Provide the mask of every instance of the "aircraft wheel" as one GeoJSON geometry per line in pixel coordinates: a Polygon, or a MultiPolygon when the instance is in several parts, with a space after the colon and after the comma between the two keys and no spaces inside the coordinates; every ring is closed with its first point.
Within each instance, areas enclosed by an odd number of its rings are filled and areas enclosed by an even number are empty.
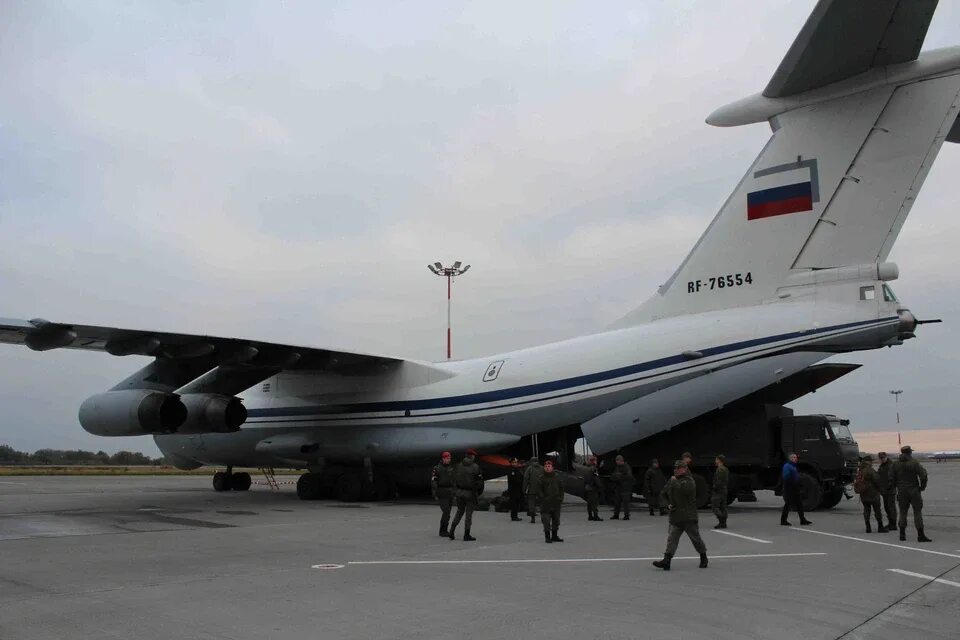
{"type": "Polygon", "coordinates": [[[298,478],[297,485],[297,495],[302,500],[314,500],[320,498],[320,475],[308,472],[303,474],[298,478]]]}
{"type": "Polygon", "coordinates": [[[246,491],[250,488],[252,481],[250,474],[246,472],[233,473],[232,476],[231,485],[233,490],[238,491],[246,491]]]}
{"type": "Polygon", "coordinates": [[[232,488],[232,474],[228,474],[225,472],[220,471],[215,473],[212,480],[214,489],[219,492],[228,491],[232,488]]]}
{"type": "Polygon", "coordinates": [[[805,511],[813,511],[820,505],[823,498],[823,490],[819,481],[813,476],[805,472],[801,472],[801,491],[803,507],[805,511]]]}
{"type": "Polygon", "coordinates": [[[335,494],[337,499],[344,502],[357,502],[363,499],[364,495],[363,479],[359,473],[350,473],[349,472],[341,475],[337,480],[335,486],[335,494]]]}

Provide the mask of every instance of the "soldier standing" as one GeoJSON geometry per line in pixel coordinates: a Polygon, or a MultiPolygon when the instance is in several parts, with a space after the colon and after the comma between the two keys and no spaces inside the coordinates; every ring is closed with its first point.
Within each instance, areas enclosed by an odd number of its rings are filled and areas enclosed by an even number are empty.
{"type": "Polygon", "coordinates": [[[798,457],[796,453],[790,453],[782,468],[782,493],[784,504],[782,511],[780,524],[786,526],[792,526],[787,519],[791,508],[799,514],[801,525],[809,525],[813,523],[806,519],[803,509],[801,475],[797,467],[798,457]]]}
{"type": "Polygon", "coordinates": [[[895,530],[897,521],[896,489],[891,486],[891,477],[893,465],[893,461],[889,459],[886,452],[879,452],[878,455],[880,462],[877,472],[883,506],[887,516],[887,526],[889,531],[895,530]]]}
{"type": "Polygon", "coordinates": [[[898,461],[893,464],[890,486],[896,486],[899,515],[898,523],[901,542],[906,540],[907,512],[912,506],[914,513],[914,521],[918,534],[918,542],[932,542],[925,536],[922,515],[923,502],[921,494],[926,488],[928,480],[927,472],[919,462],[912,458],[912,447],[903,445],[898,461]]]}
{"type": "Polygon", "coordinates": [[[476,450],[468,449],[463,460],[456,468],[453,476],[457,511],[450,527],[448,536],[451,540],[455,539],[455,530],[462,517],[464,517],[464,541],[474,541],[475,539],[471,534],[472,516],[477,504],[477,496],[483,492],[483,479],[479,466],[475,463],[476,450]]]}
{"type": "Polygon", "coordinates": [[[511,521],[519,521],[518,513],[523,495],[523,470],[520,466],[519,459],[514,456],[511,460],[507,478],[508,486],[508,494],[511,517],[511,521]]]}
{"type": "Polygon", "coordinates": [[[434,500],[437,500],[441,509],[439,536],[448,536],[448,526],[453,498],[453,476],[454,468],[451,464],[451,453],[446,451],[441,454],[441,463],[435,466],[432,472],[431,487],[434,500]]]}
{"type": "Polygon", "coordinates": [[[629,520],[634,481],[632,470],[622,455],[617,455],[615,459],[616,466],[611,476],[615,488],[614,503],[614,515],[609,519],[620,519],[620,511],[623,510],[624,515],[623,520],[629,520]]]}
{"type": "Polygon", "coordinates": [[[584,478],[584,496],[587,503],[588,521],[601,521],[598,511],[600,496],[602,487],[597,465],[597,458],[594,456],[590,456],[587,469],[584,478]]]}
{"type": "Polygon", "coordinates": [[[564,542],[558,535],[561,507],[564,495],[563,485],[559,475],[554,472],[554,466],[552,460],[547,460],[543,467],[543,475],[541,479],[537,495],[540,501],[542,523],[546,543],[559,542],[564,542]]]}
{"type": "Polygon", "coordinates": [[[722,454],[718,454],[715,459],[716,470],[714,474],[711,490],[711,505],[713,513],[718,518],[718,524],[713,528],[718,529],[726,529],[728,516],[727,509],[727,503],[729,480],[729,470],[725,464],[725,456],[722,454]]]}
{"type": "Polygon", "coordinates": [[[666,515],[666,508],[660,504],[659,499],[661,491],[666,483],[666,479],[663,474],[660,468],[659,461],[654,457],[645,473],[643,483],[643,493],[648,505],[649,513],[652,517],[655,513],[655,509],[659,509],[660,515],[666,515]]]}
{"type": "Polygon", "coordinates": [[[696,497],[696,483],[689,474],[686,463],[678,459],[674,466],[674,475],[667,483],[661,493],[660,500],[669,509],[669,528],[667,546],[662,560],[653,562],[653,566],[670,571],[672,558],[676,551],[682,534],[686,533],[700,556],[699,568],[707,568],[708,564],[707,551],[699,533],[696,497]]]}
{"type": "Polygon", "coordinates": [[[881,502],[880,493],[881,487],[878,476],[872,465],[872,456],[868,454],[862,457],[855,489],[859,488],[860,499],[863,506],[863,514],[866,533],[872,533],[870,520],[871,507],[877,520],[878,533],[885,533],[889,530],[883,524],[881,514],[881,502]]]}
{"type": "Polygon", "coordinates": [[[523,474],[523,490],[527,498],[527,513],[531,518],[530,522],[535,524],[536,520],[537,496],[539,489],[540,482],[543,476],[543,469],[539,463],[539,461],[534,455],[530,460],[523,474]]]}

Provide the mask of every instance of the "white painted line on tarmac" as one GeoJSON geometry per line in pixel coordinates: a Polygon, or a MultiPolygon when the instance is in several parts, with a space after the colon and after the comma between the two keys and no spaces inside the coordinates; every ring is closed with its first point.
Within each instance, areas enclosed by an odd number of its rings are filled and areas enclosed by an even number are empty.
{"type": "Polygon", "coordinates": [[[888,569],[888,571],[904,575],[923,579],[938,583],[960,588],[960,582],[951,581],[934,576],[932,576],[908,571],[897,569],[888,569]]]}
{"type": "Polygon", "coordinates": [[[751,537],[744,535],[724,530],[710,529],[716,533],[732,536],[755,542],[767,544],[772,544],[772,541],[751,537]]]}
{"type": "Polygon", "coordinates": [[[27,483],[22,482],[2,481],[0,481],[0,484],[9,485],[24,485],[27,483]]]}
{"type": "Polygon", "coordinates": [[[831,533],[810,529],[792,528],[792,530],[805,532],[868,543],[914,551],[960,559],[960,555],[930,549],[920,548],[868,539],[831,533]]]}
{"type": "MultiPolygon", "coordinates": [[[[347,565],[428,565],[449,564],[453,565],[464,564],[533,564],[566,563],[617,562],[628,562],[661,560],[662,556],[647,557],[591,558],[560,558],[538,559],[502,559],[480,560],[387,560],[365,561],[348,561],[347,565]]],[[[774,558],[820,556],[829,555],[824,552],[811,552],[807,553],[757,554],[723,555],[708,556],[710,560],[729,559],[774,558]]],[[[699,556],[675,556],[672,560],[700,560],[699,556]]]]}

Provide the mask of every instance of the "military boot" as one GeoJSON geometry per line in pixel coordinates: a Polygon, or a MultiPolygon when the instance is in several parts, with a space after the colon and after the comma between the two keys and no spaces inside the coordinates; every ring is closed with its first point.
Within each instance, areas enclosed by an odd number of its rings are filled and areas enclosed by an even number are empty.
{"type": "Polygon", "coordinates": [[[727,518],[723,518],[720,523],[720,529],[727,529],[727,518]]]}
{"type": "Polygon", "coordinates": [[[706,553],[701,553],[700,556],[700,561],[699,568],[707,568],[708,566],[708,558],[706,553]]]}
{"type": "Polygon", "coordinates": [[[563,542],[563,539],[558,536],[558,532],[554,531],[551,536],[551,541],[554,542],[563,542]]]}
{"type": "Polygon", "coordinates": [[[474,541],[477,539],[472,536],[471,537],[470,530],[468,529],[464,531],[463,541],[474,541]]]}
{"type": "Polygon", "coordinates": [[[619,520],[620,518],[619,514],[617,513],[615,513],[608,519],[613,520],[619,520]]]}
{"type": "Polygon", "coordinates": [[[902,541],[906,541],[906,527],[900,527],[899,530],[899,540],[902,541]]]}
{"type": "Polygon", "coordinates": [[[446,537],[450,536],[446,526],[441,526],[439,530],[439,536],[446,537]]]}
{"type": "Polygon", "coordinates": [[[872,533],[872,530],[871,525],[869,521],[866,521],[865,526],[865,532],[868,533],[872,533]]]}
{"type": "Polygon", "coordinates": [[[652,563],[654,567],[660,568],[666,571],[669,571],[671,567],[672,554],[665,553],[663,559],[659,561],[655,561],[652,563]]]}
{"type": "Polygon", "coordinates": [[[888,527],[884,526],[882,522],[878,522],[878,533],[886,533],[889,531],[888,527]]]}
{"type": "Polygon", "coordinates": [[[924,529],[920,528],[919,530],[918,528],[918,542],[932,542],[932,540],[926,537],[924,533],[924,529]]]}
{"type": "Polygon", "coordinates": [[[450,540],[455,540],[455,531],[454,529],[450,529],[448,533],[448,536],[450,540]]]}
{"type": "Polygon", "coordinates": [[[650,516],[654,516],[655,514],[654,509],[655,508],[651,507],[649,509],[649,514],[650,516]]]}
{"type": "Polygon", "coordinates": [[[536,515],[534,514],[530,514],[530,518],[531,518],[530,522],[532,523],[536,523],[536,515]]]}
{"type": "Polygon", "coordinates": [[[553,541],[549,532],[545,531],[544,534],[546,543],[552,543],[553,541]]]}

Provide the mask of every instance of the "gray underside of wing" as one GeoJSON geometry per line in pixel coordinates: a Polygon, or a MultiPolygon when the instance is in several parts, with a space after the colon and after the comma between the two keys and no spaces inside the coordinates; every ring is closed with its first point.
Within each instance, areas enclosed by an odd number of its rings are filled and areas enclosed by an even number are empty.
{"type": "Polygon", "coordinates": [[[789,96],[821,87],[868,71],[873,68],[915,60],[918,56],[939,0],[820,0],[806,22],[764,91],[762,95],[772,98],[789,96]]]}

